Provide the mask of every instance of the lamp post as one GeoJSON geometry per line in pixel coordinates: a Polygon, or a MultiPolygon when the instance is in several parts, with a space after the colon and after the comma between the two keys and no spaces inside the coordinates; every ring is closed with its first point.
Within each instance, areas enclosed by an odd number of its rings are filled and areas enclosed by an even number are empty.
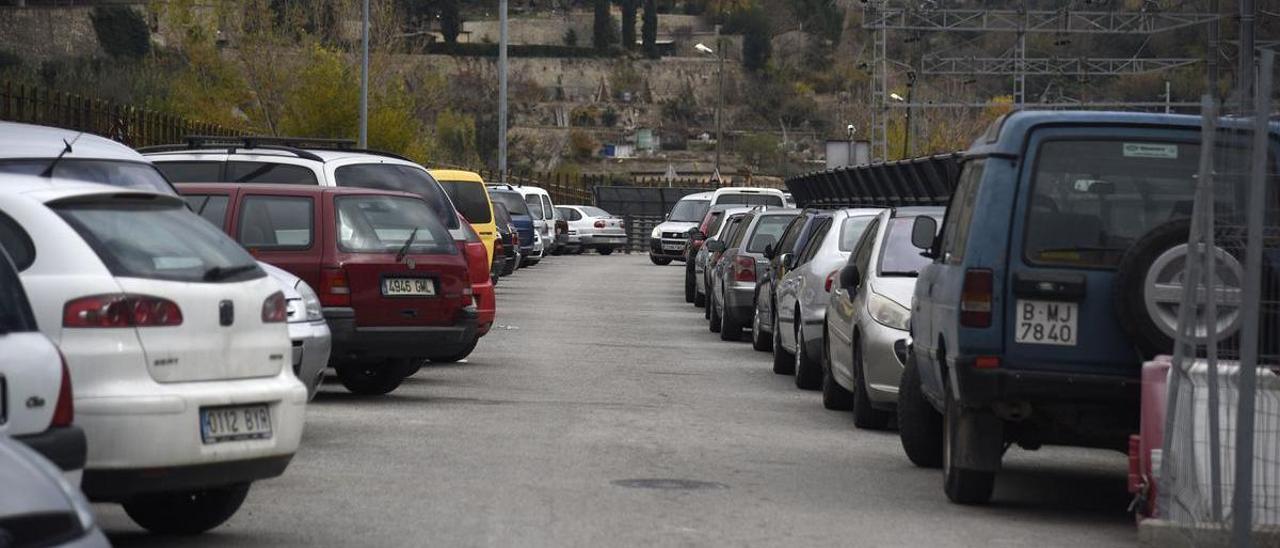
{"type": "Polygon", "coordinates": [[[722,126],[722,108],[724,96],[724,82],[723,73],[724,59],[722,42],[718,37],[717,41],[720,51],[713,50],[701,43],[695,44],[695,49],[704,54],[716,54],[718,59],[717,78],[717,84],[718,88],[716,109],[715,114],[716,136],[715,163],[715,183],[718,188],[721,183],[722,126]]]}
{"type": "Polygon", "coordinates": [[[369,57],[369,39],[370,23],[369,19],[370,5],[370,0],[363,0],[362,10],[363,14],[362,23],[362,51],[361,74],[359,103],[358,140],[358,147],[362,149],[368,148],[367,142],[368,132],[368,101],[369,57]]]}
{"type": "MultiPolygon", "coordinates": [[[[910,138],[910,126],[911,122],[910,115],[911,113],[910,108],[908,105],[906,115],[906,121],[904,131],[904,139],[902,147],[902,156],[905,160],[907,156],[908,150],[908,142],[910,138]]],[[[896,93],[890,93],[890,99],[900,102],[908,102],[909,100],[896,93]]],[[[910,92],[908,92],[908,96],[910,96],[910,92]]]]}
{"type": "Polygon", "coordinates": [[[498,146],[498,162],[499,182],[507,183],[507,115],[508,59],[507,55],[508,43],[508,0],[500,0],[500,28],[498,73],[499,79],[498,146]]]}

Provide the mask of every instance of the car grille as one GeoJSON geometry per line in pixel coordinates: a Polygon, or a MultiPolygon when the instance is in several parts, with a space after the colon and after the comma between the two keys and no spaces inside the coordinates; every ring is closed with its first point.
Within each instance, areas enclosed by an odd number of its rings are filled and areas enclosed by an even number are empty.
{"type": "Polygon", "coordinates": [[[662,238],[671,239],[687,239],[687,234],[683,233],[675,232],[664,232],[661,234],[662,238]]]}

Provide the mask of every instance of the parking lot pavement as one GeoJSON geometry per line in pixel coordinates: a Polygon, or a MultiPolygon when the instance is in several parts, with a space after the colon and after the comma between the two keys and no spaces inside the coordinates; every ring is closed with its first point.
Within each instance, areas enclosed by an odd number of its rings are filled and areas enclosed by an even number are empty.
{"type": "MultiPolygon", "coordinates": [[[[467,364],[425,368],[388,397],[350,397],[337,385],[326,385],[309,410],[302,449],[283,477],[255,485],[241,511],[220,529],[179,543],[194,546],[563,546],[674,545],[991,546],[1122,546],[1136,543],[1136,530],[1126,512],[1125,457],[1119,453],[1053,448],[1032,452],[1011,449],[990,507],[959,507],[945,502],[939,471],[914,468],[903,456],[896,434],[856,431],[848,414],[823,410],[818,393],[795,390],[791,378],[772,374],[767,354],[754,352],[748,343],[723,343],[709,333],[700,311],[682,301],[682,266],[653,267],[644,255],[553,257],[498,284],[498,327],[483,340],[467,364]]],[[[121,546],[173,546],[176,539],[151,537],[133,526],[117,506],[94,506],[112,541],[121,546]]]]}

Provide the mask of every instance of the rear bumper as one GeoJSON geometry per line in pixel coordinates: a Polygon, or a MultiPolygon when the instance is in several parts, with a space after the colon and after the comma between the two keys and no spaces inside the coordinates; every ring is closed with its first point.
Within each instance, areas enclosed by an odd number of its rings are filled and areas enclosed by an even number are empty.
{"type": "Polygon", "coordinates": [[[958,357],[951,370],[959,391],[957,395],[961,403],[968,406],[980,406],[997,402],[1018,401],[1028,401],[1034,403],[1079,403],[1132,405],[1132,410],[1137,411],[1140,395],[1141,380],[1136,367],[1134,375],[1105,375],[1034,371],[1022,369],[978,369],[973,367],[973,357],[958,357]]]}
{"type": "Polygon", "coordinates": [[[93,501],[125,501],[140,494],[190,490],[231,485],[276,477],[282,475],[293,456],[293,454],[278,455],[233,462],[223,462],[197,465],[125,470],[88,470],[84,475],[82,487],[87,496],[93,501]]]}
{"type": "Polygon", "coordinates": [[[579,236],[579,242],[583,247],[600,248],[604,247],[615,248],[620,248],[625,246],[627,242],[627,236],[624,234],[611,235],[593,234],[579,236]]]}
{"type": "Polygon", "coordinates": [[[53,427],[43,432],[29,435],[14,436],[14,439],[26,445],[56,465],[63,471],[71,471],[83,469],[85,465],[87,456],[87,448],[86,437],[83,429],[76,425],[64,427],[53,427]]]}
{"type": "Polygon", "coordinates": [[[662,239],[650,238],[650,256],[658,258],[662,258],[685,261],[685,249],[686,241],[673,239],[662,239]],[[680,245],[679,249],[674,248],[675,245],[680,245]],[[666,247],[673,247],[669,249],[666,247]]]}
{"type": "Polygon", "coordinates": [[[724,312],[726,316],[734,320],[739,324],[748,322],[753,318],[755,307],[755,284],[734,283],[726,287],[724,298],[724,312]]]}
{"type": "Polygon", "coordinates": [[[468,307],[460,310],[453,325],[443,326],[364,327],[355,325],[354,315],[350,308],[325,308],[324,312],[333,335],[333,362],[353,358],[399,358],[418,359],[453,355],[469,346],[477,335],[480,312],[474,307],[468,307]]]}

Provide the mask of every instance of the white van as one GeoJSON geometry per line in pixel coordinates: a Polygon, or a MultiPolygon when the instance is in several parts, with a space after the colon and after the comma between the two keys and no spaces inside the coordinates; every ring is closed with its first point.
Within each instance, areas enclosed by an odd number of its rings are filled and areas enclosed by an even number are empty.
{"type": "Polygon", "coordinates": [[[712,196],[711,205],[739,205],[750,206],[763,205],[773,207],[786,207],[786,200],[784,192],[780,189],[751,187],[726,187],[715,190],[712,196]]]}
{"type": "MultiPolygon", "coordinates": [[[[532,186],[514,186],[513,189],[520,193],[525,199],[530,211],[530,215],[533,219],[534,228],[542,244],[540,252],[536,259],[550,255],[556,245],[555,224],[555,209],[549,193],[544,189],[532,186]]],[[[535,248],[535,253],[539,252],[535,248]]]]}

